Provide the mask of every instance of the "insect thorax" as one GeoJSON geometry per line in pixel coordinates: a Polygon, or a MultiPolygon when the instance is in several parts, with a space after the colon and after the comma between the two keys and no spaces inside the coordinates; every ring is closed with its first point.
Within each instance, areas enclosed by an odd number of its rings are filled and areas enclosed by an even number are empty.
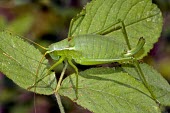
{"type": "Polygon", "coordinates": [[[75,51],[75,50],[74,46],[70,46],[70,44],[68,38],[63,40],[59,42],[57,42],[55,43],[50,45],[49,48],[49,53],[52,58],[52,59],[57,60],[61,57],[66,57],[67,58],[74,59],[74,57],[76,57],[80,55],[78,51],[75,51]]]}
{"type": "Polygon", "coordinates": [[[64,57],[70,59],[74,59],[74,58],[79,56],[77,55],[79,55],[77,51],[73,50],[70,49],[69,51],[69,48],[61,50],[56,50],[50,53],[50,57],[51,55],[52,59],[57,60],[61,57],[64,57]]]}

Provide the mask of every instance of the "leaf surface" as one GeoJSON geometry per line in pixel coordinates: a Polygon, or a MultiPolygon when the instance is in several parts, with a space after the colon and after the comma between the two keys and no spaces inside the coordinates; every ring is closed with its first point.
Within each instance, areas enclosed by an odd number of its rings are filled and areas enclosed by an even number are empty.
{"type": "MultiPolygon", "coordinates": [[[[118,19],[124,22],[127,33],[130,43],[131,47],[134,48],[137,44],[140,37],[144,37],[146,41],[146,44],[144,45],[144,49],[135,56],[139,59],[140,59],[147,55],[148,52],[153,48],[153,44],[157,41],[162,29],[162,16],[160,11],[154,3],[153,5],[151,0],[92,0],[90,3],[85,6],[81,13],[82,15],[76,17],[76,21],[73,22],[73,26],[71,27],[70,25],[70,31],[71,36],[74,36],[82,34],[95,34],[99,31],[102,31],[106,29],[108,30],[122,26],[121,23],[118,23],[118,19]],[[113,26],[110,28],[108,27],[113,26]]],[[[126,45],[125,41],[124,36],[121,29],[116,29],[104,36],[106,36],[116,39],[117,43],[121,44],[122,45],[126,45]]],[[[129,50],[126,48],[121,48],[124,50],[129,50]]]]}
{"type": "MultiPolygon", "coordinates": [[[[157,99],[162,105],[166,106],[170,106],[170,86],[168,82],[162,77],[160,73],[159,73],[152,67],[144,63],[142,64],[140,64],[141,69],[142,69],[145,76],[147,82],[151,88],[157,99]]],[[[139,75],[133,68],[135,67],[131,65],[127,65],[127,64],[123,67],[122,71],[124,71],[128,73],[129,75],[133,76],[137,79],[141,81],[139,77],[139,75]]]]}
{"type": "MultiPolygon", "coordinates": [[[[115,68],[93,68],[79,73],[79,79],[78,98],[79,99],[75,101],[82,106],[90,110],[95,113],[160,113],[160,110],[158,106],[154,100],[150,97],[150,93],[149,92],[143,84],[142,82],[130,75],[125,71],[122,70],[122,68],[117,67],[115,68]]],[[[75,99],[75,91],[73,87],[75,87],[75,75],[73,74],[64,80],[60,89],[59,92],[62,95],[67,96],[72,99],[75,99]]],[[[134,68],[130,67],[133,69],[134,71],[134,68]]],[[[122,67],[125,68],[127,67],[122,67]]]]}
{"type": "Polygon", "coordinates": [[[4,32],[0,32],[0,72],[4,73],[7,77],[11,79],[22,88],[26,89],[31,88],[28,90],[33,91],[35,90],[36,93],[44,94],[48,95],[53,93],[53,89],[55,88],[56,84],[55,74],[53,73],[47,76],[47,64],[48,64],[47,60],[44,60],[39,70],[38,77],[36,73],[37,72],[38,66],[40,63],[40,61],[43,56],[36,48],[23,40],[19,37],[14,35],[9,32],[3,31],[4,32]],[[35,80],[40,81],[36,83],[36,90],[35,87],[29,87],[32,86],[35,82],[35,80]],[[37,76],[37,80],[36,78],[37,76]]]}

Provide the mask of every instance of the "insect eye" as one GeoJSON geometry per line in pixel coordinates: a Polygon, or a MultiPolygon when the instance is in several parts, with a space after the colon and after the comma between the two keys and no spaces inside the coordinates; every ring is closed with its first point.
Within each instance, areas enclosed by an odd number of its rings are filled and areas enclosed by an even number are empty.
{"type": "Polygon", "coordinates": [[[61,56],[56,56],[55,60],[59,60],[61,56]]]}

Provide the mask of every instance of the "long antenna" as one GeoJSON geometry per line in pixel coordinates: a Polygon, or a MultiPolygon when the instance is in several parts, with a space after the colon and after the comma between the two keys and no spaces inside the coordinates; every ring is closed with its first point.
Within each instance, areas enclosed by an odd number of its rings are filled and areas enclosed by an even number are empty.
{"type": "Polygon", "coordinates": [[[24,37],[25,36],[18,35],[20,34],[15,33],[9,29],[5,29],[2,31],[6,32],[10,32],[10,33],[18,36],[21,37],[26,40],[36,45],[45,50],[48,50],[48,48],[46,48],[39,44],[29,39],[24,37]]]}

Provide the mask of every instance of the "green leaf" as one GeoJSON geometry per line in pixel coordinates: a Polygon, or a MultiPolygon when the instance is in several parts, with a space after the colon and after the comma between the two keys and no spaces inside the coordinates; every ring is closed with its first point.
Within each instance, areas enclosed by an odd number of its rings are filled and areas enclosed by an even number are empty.
{"type": "MultiPolygon", "coordinates": [[[[133,48],[135,47],[140,37],[144,37],[146,39],[146,43],[144,46],[144,48],[136,57],[140,59],[147,55],[148,52],[153,48],[153,44],[157,41],[162,29],[162,16],[160,11],[154,3],[153,5],[151,0],[99,0],[92,0],[90,3],[85,6],[81,13],[82,15],[84,12],[84,15],[78,16],[75,18],[79,18],[73,23],[73,27],[70,26],[71,35],[74,36],[82,34],[91,34],[105,29],[109,27],[110,26],[114,26],[111,28],[115,28],[122,25],[120,23],[116,24],[120,18],[125,24],[129,40],[132,47],[133,48]]],[[[126,45],[124,37],[121,29],[117,29],[106,35],[104,36],[108,36],[113,39],[114,38],[117,42],[118,43],[122,45],[126,45]]],[[[122,48],[123,50],[127,50],[127,48],[122,48]]]]}
{"type": "MultiPolygon", "coordinates": [[[[151,88],[153,92],[156,96],[157,99],[161,104],[162,105],[166,106],[170,106],[170,86],[168,82],[154,69],[150,66],[144,63],[142,64],[140,64],[141,69],[142,69],[145,76],[147,82],[151,88]]],[[[126,72],[130,75],[133,76],[139,80],[140,80],[139,77],[138,73],[133,69],[135,67],[131,65],[126,65],[124,66],[123,67],[122,71],[126,72]]]]}
{"type": "MultiPolygon", "coordinates": [[[[122,71],[122,68],[121,68],[115,67],[117,68],[96,68],[90,69],[80,73],[79,76],[78,98],[76,101],[77,103],[95,113],[160,113],[160,110],[158,106],[155,101],[150,98],[150,94],[144,85],[139,81],[132,76],[127,73],[122,71]]],[[[72,99],[75,99],[75,91],[73,87],[74,86],[75,86],[76,79],[75,81],[75,75],[73,74],[65,79],[62,84],[61,88],[59,89],[59,93],[62,95],[67,96],[72,99]]]]}
{"type": "Polygon", "coordinates": [[[12,33],[8,32],[3,31],[5,32],[0,32],[0,72],[4,73],[7,77],[11,79],[22,88],[26,89],[30,88],[29,90],[37,93],[44,94],[48,95],[53,93],[53,89],[55,88],[56,84],[55,74],[53,73],[49,74],[51,75],[46,76],[48,70],[47,69],[47,64],[48,64],[46,59],[43,61],[39,70],[38,77],[36,73],[37,72],[38,66],[40,63],[41,58],[42,60],[43,55],[33,46],[23,40],[19,37],[11,34],[12,33]],[[30,86],[32,86],[35,82],[37,76],[37,81],[40,81],[36,84],[36,88],[34,87],[31,88],[30,86]]]}

